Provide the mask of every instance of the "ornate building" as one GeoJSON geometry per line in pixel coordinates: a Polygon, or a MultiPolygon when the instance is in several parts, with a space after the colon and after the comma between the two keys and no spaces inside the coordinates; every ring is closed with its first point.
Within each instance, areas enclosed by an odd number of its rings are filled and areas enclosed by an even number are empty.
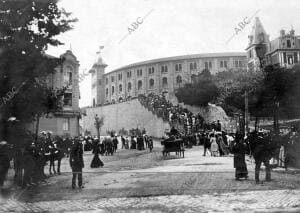
{"type": "MultiPolygon", "coordinates": [[[[60,57],[65,59],[62,65],[56,68],[56,72],[47,78],[47,84],[53,88],[61,88],[68,85],[63,98],[63,111],[55,113],[49,117],[44,117],[40,119],[39,124],[39,132],[44,131],[52,131],[54,135],[73,137],[79,135],[79,120],[80,116],[79,101],[80,96],[79,91],[78,71],[79,67],[79,63],[77,59],[73,53],[69,50],[60,56],[60,57]]],[[[37,126],[34,122],[31,127],[33,132],[37,126]]]]}
{"type": "Polygon", "coordinates": [[[261,22],[257,16],[251,32],[252,33],[248,36],[249,42],[247,49],[246,47],[247,54],[248,68],[256,70],[260,69],[264,65],[270,65],[268,64],[278,65],[282,67],[290,68],[300,61],[300,37],[295,35],[295,31],[292,29],[288,34],[283,30],[280,31],[280,36],[272,41],[269,40],[269,35],[267,35],[261,22]]]}
{"type": "Polygon", "coordinates": [[[105,74],[105,67],[107,66],[103,61],[100,55],[97,61],[90,70],[92,77],[92,106],[101,105],[105,103],[123,100],[129,97],[135,97],[141,94],[147,94],[152,92],[157,93],[167,92],[170,95],[174,95],[174,90],[191,81],[192,75],[200,73],[204,69],[209,69],[212,74],[222,71],[232,69],[246,69],[247,65],[246,57],[246,53],[235,52],[231,53],[215,53],[199,54],[179,56],[149,60],[128,65],[105,74]]]}

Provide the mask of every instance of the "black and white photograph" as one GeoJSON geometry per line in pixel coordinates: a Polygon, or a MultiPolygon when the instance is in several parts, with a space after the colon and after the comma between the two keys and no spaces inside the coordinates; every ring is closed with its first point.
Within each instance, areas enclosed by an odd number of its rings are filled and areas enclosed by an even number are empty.
{"type": "Polygon", "coordinates": [[[227,213],[300,212],[300,0],[56,0],[0,0],[0,212],[42,213],[227,213]]]}

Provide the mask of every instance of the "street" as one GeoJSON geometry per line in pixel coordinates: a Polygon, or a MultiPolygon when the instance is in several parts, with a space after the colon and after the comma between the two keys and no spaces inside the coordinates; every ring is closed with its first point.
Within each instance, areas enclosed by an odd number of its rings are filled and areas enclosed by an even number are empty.
{"type": "MultiPolygon", "coordinates": [[[[278,169],[272,172],[272,182],[264,182],[264,169],[261,173],[262,184],[256,185],[254,179],[254,163],[252,159],[247,159],[249,174],[249,180],[241,181],[234,181],[233,157],[218,157],[202,156],[204,147],[198,146],[186,150],[185,158],[181,158],[172,153],[170,157],[162,157],[160,144],[156,141],[153,153],[148,150],[141,151],[133,150],[118,150],[114,156],[100,156],[104,164],[104,168],[91,169],[89,165],[93,156],[90,152],[85,152],[84,157],[85,167],[83,171],[84,188],[72,190],[71,185],[72,174],[68,162],[68,158],[64,158],[62,162],[62,174],[50,177],[44,185],[28,187],[24,191],[17,190],[14,196],[6,200],[1,200],[0,212],[68,212],[72,211],[79,212],[250,212],[285,211],[300,212],[300,174],[288,172],[278,169]]],[[[44,169],[47,175],[48,165],[44,169]]]]}

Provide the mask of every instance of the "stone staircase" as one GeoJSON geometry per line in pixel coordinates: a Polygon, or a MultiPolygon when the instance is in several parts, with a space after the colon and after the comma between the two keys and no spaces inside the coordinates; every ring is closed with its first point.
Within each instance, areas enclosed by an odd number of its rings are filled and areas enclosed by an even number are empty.
{"type": "MultiPolygon", "coordinates": [[[[169,119],[169,115],[167,114],[169,113],[165,114],[167,112],[163,112],[163,110],[159,111],[156,111],[145,104],[138,98],[139,101],[144,108],[150,112],[155,116],[158,118],[164,119],[163,120],[163,121],[168,123],[170,126],[170,127],[174,126],[179,132],[184,133],[185,131],[184,125],[179,123],[178,121],[174,122],[170,122],[169,119]]],[[[172,105],[173,107],[173,104],[172,105]]]]}

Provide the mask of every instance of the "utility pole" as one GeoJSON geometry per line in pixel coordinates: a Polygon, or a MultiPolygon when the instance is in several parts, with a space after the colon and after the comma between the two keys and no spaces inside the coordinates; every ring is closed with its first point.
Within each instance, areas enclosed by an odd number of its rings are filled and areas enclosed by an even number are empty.
{"type": "Polygon", "coordinates": [[[245,128],[244,132],[246,136],[249,131],[249,122],[248,124],[249,120],[249,116],[248,118],[249,112],[249,102],[248,97],[249,99],[248,95],[248,91],[246,89],[245,94],[245,128]]]}

